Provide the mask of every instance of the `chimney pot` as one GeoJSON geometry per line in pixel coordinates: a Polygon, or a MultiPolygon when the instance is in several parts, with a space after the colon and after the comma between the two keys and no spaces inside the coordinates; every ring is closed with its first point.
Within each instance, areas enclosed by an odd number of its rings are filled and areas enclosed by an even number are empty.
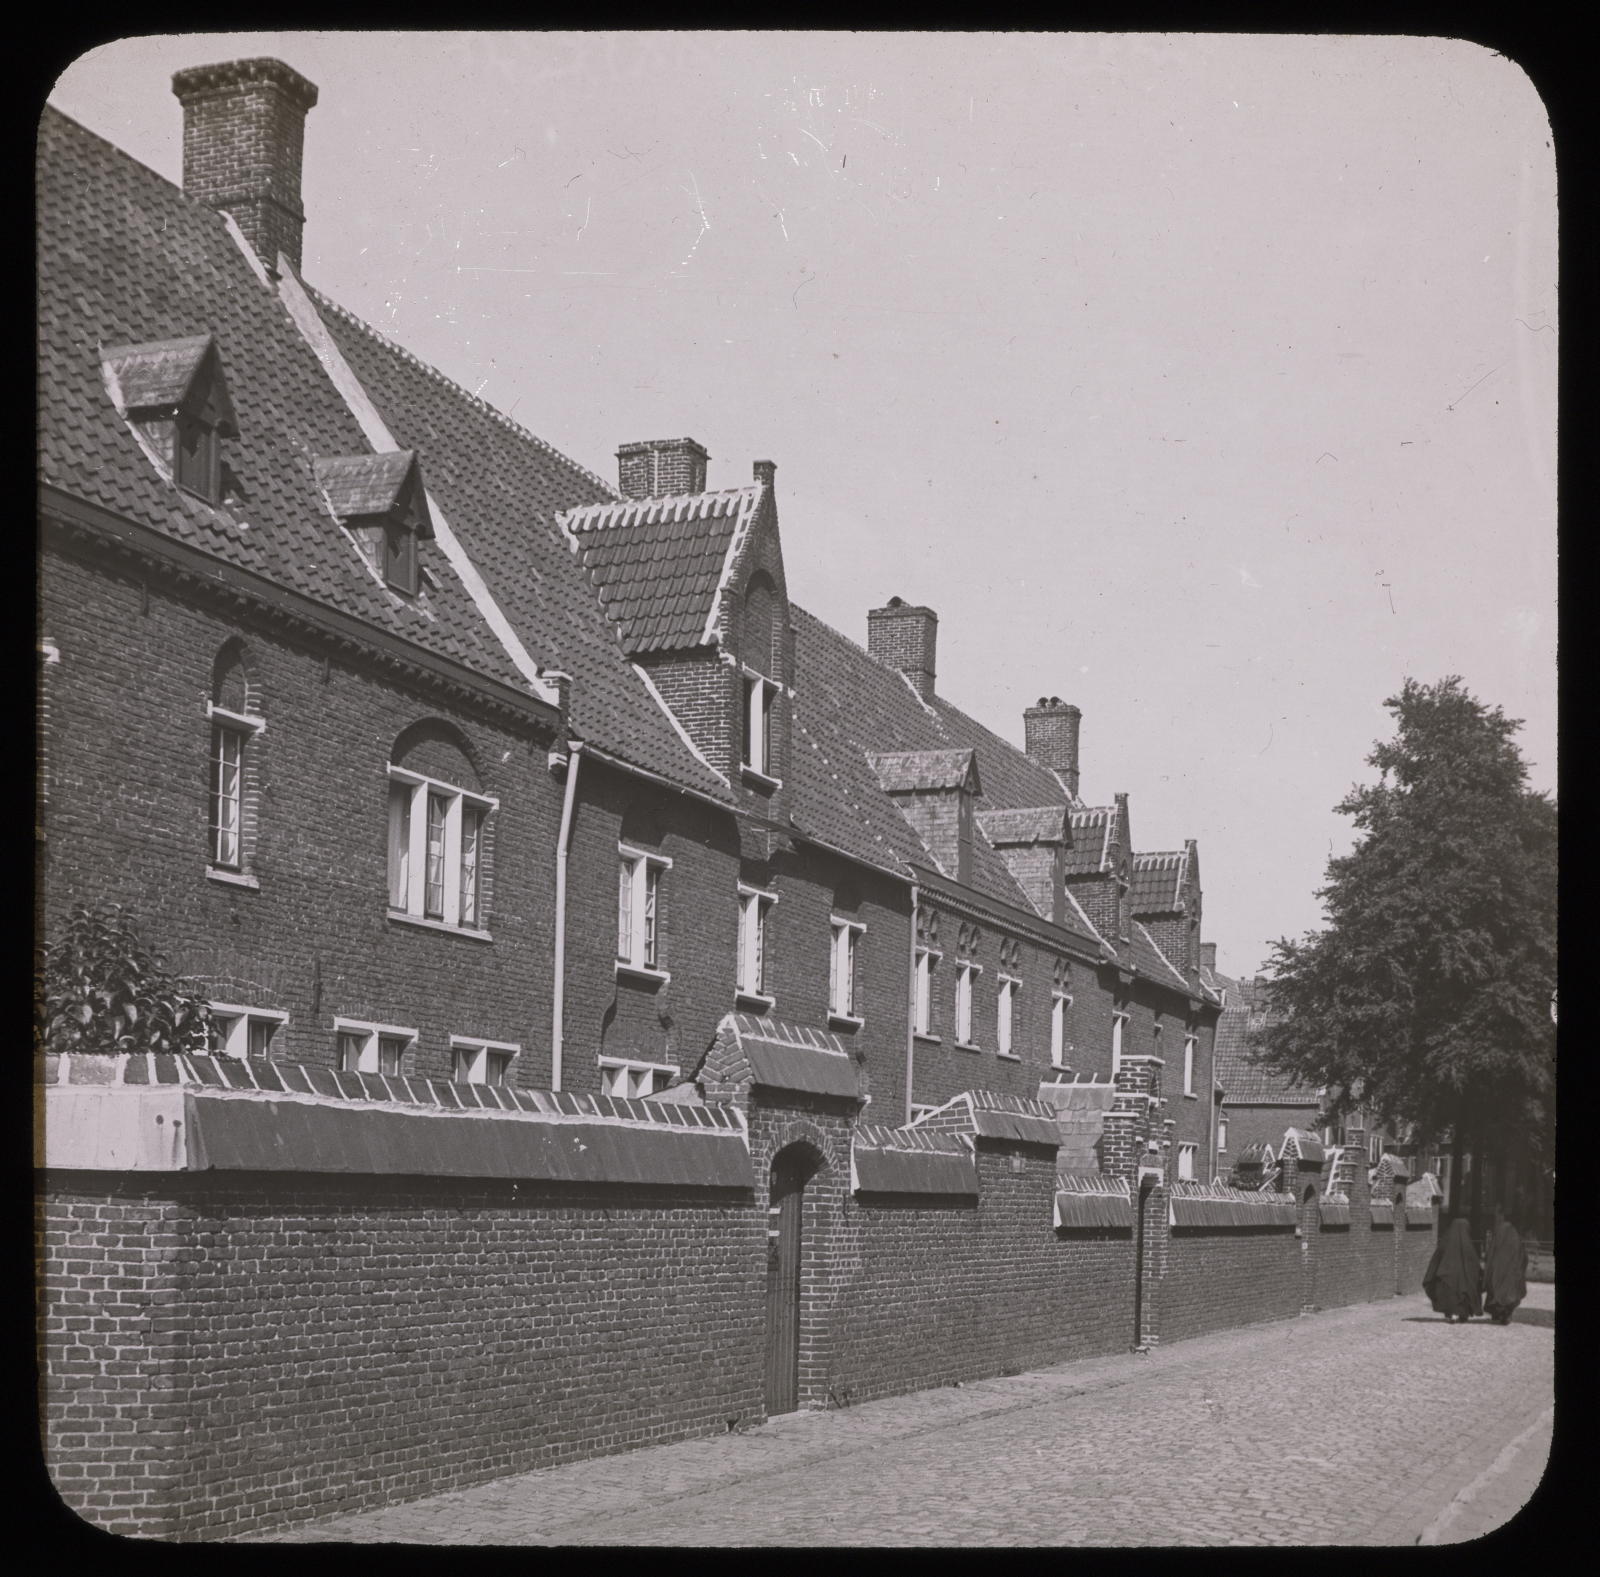
{"type": "Polygon", "coordinates": [[[318,88],[278,59],[254,58],[191,68],[174,74],[171,88],[183,107],[183,182],[185,193],[232,217],[264,266],[275,275],[280,252],[297,271],[301,267],[303,230],[302,173],[305,115],[318,101],[318,88]]]}
{"type": "Polygon", "coordinates": [[[879,661],[905,674],[921,697],[926,700],[934,695],[936,668],[937,614],[929,607],[908,605],[900,597],[892,597],[886,605],[868,612],[868,647],[870,655],[879,661]]]}
{"type": "Polygon", "coordinates": [[[706,489],[708,453],[697,441],[687,437],[625,443],[617,450],[619,489],[626,497],[637,499],[668,497],[703,493],[706,489]]]}
{"type": "Polygon", "coordinates": [[[1072,796],[1077,797],[1079,790],[1079,734],[1082,712],[1075,706],[1064,703],[1057,697],[1041,698],[1037,706],[1027,709],[1024,714],[1026,754],[1034,761],[1057,775],[1072,796]]]}
{"type": "Polygon", "coordinates": [[[769,491],[774,488],[776,464],[769,460],[755,460],[752,469],[753,478],[756,482],[764,485],[769,491]]]}

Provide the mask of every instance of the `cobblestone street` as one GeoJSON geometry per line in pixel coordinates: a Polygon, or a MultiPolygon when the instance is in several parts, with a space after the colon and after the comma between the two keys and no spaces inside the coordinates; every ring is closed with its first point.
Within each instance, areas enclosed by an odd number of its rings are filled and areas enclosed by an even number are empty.
{"type": "Polygon", "coordinates": [[[1471,1540],[1510,1519],[1536,1488],[1548,1456],[1553,1390],[1554,1286],[1537,1284],[1511,1327],[1446,1327],[1418,1295],[1198,1338],[1141,1355],[1121,1355],[825,1412],[789,1414],[747,1433],[677,1443],[517,1476],[403,1506],[322,1522],[276,1535],[273,1542],[371,1542],[536,1545],[1011,1545],[1410,1544],[1471,1540]],[[1412,1447],[1411,1420],[1439,1444],[1433,1454],[1412,1447]]]}

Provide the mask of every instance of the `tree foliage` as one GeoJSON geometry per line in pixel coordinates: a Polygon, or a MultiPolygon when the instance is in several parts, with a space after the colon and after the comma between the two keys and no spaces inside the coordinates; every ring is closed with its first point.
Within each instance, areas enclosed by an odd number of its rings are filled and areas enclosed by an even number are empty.
{"type": "Polygon", "coordinates": [[[107,1055],[129,1052],[185,1052],[206,1050],[211,1016],[206,1003],[187,992],[144,947],[137,934],[132,916],[117,905],[91,910],[78,903],[66,923],[44,948],[36,990],[36,1041],[43,1050],[107,1055]]]}
{"type": "Polygon", "coordinates": [[[1511,737],[1520,724],[1472,697],[1455,676],[1429,686],[1409,679],[1385,704],[1396,720],[1396,734],[1366,758],[1381,773],[1377,784],[1354,788],[1336,809],[1352,818],[1360,837],[1350,854],[1330,860],[1321,898],[1328,924],[1298,941],[1278,940],[1269,964],[1276,1020],[1264,1032],[1259,1053],[1266,1065],[1328,1091],[1333,1116],[1357,1107],[1395,1123],[1416,1123],[1425,1133],[1518,1131],[1538,1149],[1551,1124],[1555,1046],[1557,816],[1551,799],[1528,788],[1525,765],[1511,737]]]}

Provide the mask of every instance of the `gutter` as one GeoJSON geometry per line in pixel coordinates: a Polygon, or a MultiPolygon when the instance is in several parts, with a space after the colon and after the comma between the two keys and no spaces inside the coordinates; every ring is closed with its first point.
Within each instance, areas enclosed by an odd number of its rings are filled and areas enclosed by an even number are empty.
{"type": "Polygon", "coordinates": [[[554,969],[552,999],[551,1092],[560,1092],[562,1085],[564,1038],[564,994],[566,939],[566,899],[570,841],[581,758],[585,748],[582,742],[571,741],[567,764],[562,812],[556,853],[555,894],[554,969]]]}
{"type": "Polygon", "coordinates": [[[917,925],[919,913],[920,888],[914,880],[911,885],[911,910],[909,932],[909,955],[910,965],[908,973],[909,990],[906,1035],[905,1122],[908,1127],[912,1120],[912,1087],[915,1041],[917,977],[916,959],[917,947],[917,925]]]}

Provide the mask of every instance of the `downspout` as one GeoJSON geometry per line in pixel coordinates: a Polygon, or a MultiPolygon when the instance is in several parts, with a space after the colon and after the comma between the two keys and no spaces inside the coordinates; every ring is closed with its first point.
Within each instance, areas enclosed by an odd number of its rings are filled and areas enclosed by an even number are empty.
{"type": "Polygon", "coordinates": [[[567,874],[571,831],[581,756],[584,748],[581,742],[570,742],[564,789],[564,796],[556,855],[554,966],[552,1001],[551,1090],[558,1093],[562,1086],[567,874]]]}
{"type": "Polygon", "coordinates": [[[912,1085],[915,1039],[917,991],[917,933],[919,910],[919,886],[914,880],[911,886],[911,908],[909,932],[909,986],[906,1040],[905,1106],[905,1125],[912,1122],[912,1085]]]}

